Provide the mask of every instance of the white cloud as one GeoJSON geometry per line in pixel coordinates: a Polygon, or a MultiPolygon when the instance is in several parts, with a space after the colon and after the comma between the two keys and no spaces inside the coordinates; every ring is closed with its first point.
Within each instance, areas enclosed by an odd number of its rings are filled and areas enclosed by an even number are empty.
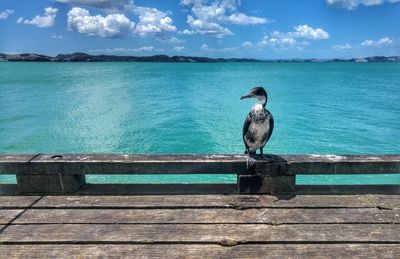
{"type": "Polygon", "coordinates": [[[185,49],[185,47],[183,46],[177,46],[173,48],[176,52],[179,52],[185,49]]]}
{"type": "Polygon", "coordinates": [[[209,48],[207,44],[201,44],[203,45],[199,48],[202,50],[208,50],[209,48]]]}
{"type": "Polygon", "coordinates": [[[152,46],[142,46],[144,47],[134,48],[125,48],[99,49],[89,50],[89,53],[94,54],[110,54],[135,53],[152,52],[159,51],[152,46]]]}
{"type": "MultiPolygon", "coordinates": [[[[128,11],[133,13],[139,16],[139,20],[137,24],[135,29],[135,33],[139,34],[140,36],[155,35],[162,38],[167,37],[164,35],[160,35],[170,32],[176,31],[176,28],[171,17],[168,16],[170,12],[164,12],[154,8],[138,6],[135,6],[133,0],[57,0],[58,2],[67,3],[79,6],[86,6],[109,10],[113,11],[128,11]]],[[[109,17],[110,15],[106,16],[109,17]]]]}
{"type": "Polygon", "coordinates": [[[121,10],[130,9],[133,5],[133,0],[57,0],[55,1],[62,3],[66,3],[81,6],[85,6],[98,8],[103,9],[121,10]]]}
{"type": "Polygon", "coordinates": [[[360,44],[361,46],[372,47],[379,47],[379,46],[392,44],[395,41],[387,37],[385,37],[375,41],[373,40],[366,40],[360,44]]]}
{"type": "Polygon", "coordinates": [[[353,46],[349,44],[345,44],[341,45],[333,45],[332,48],[338,51],[346,51],[352,49],[353,46]]]}
{"type": "Polygon", "coordinates": [[[214,0],[211,2],[207,0],[181,0],[182,5],[191,7],[191,14],[187,16],[187,22],[191,30],[186,29],[178,33],[189,35],[197,33],[199,34],[206,35],[220,39],[227,35],[232,35],[234,34],[231,30],[221,25],[224,24],[249,25],[264,24],[270,21],[266,18],[260,17],[249,16],[236,10],[241,3],[234,0],[214,0]]]}
{"type": "Polygon", "coordinates": [[[164,35],[159,35],[161,36],[157,38],[160,41],[169,43],[173,44],[182,43],[186,41],[184,40],[179,39],[174,36],[171,37],[170,35],[165,35],[165,37],[160,37],[163,36],[164,35]]]}
{"type": "Polygon", "coordinates": [[[292,36],[286,34],[282,34],[278,32],[274,32],[271,36],[265,36],[258,42],[258,46],[263,47],[267,46],[269,47],[283,49],[293,48],[302,49],[302,46],[308,45],[310,43],[306,41],[299,41],[297,40],[292,36]]]}
{"type": "Polygon", "coordinates": [[[0,19],[7,19],[9,16],[10,15],[15,12],[13,11],[15,10],[7,9],[1,12],[0,13],[0,19]]]}
{"type": "Polygon", "coordinates": [[[167,35],[167,33],[177,31],[176,27],[173,23],[173,20],[168,16],[170,12],[164,12],[154,8],[138,6],[135,6],[133,0],[57,0],[58,2],[71,4],[79,6],[86,6],[115,11],[128,11],[138,15],[139,20],[134,29],[134,25],[134,22],[130,21],[124,14],[110,14],[104,17],[98,15],[94,16],[90,16],[89,13],[82,13],[76,16],[86,17],[80,21],[80,26],[75,27],[71,18],[77,10],[83,10],[89,12],[85,9],[74,6],[69,13],[69,21],[71,20],[71,26],[68,27],[75,31],[103,37],[122,37],[126,32],[131,30],[141,36],[154,35],[159,39],[170,39],[171,37],[167,35]],[[108,24],[103,24],[104,21],[110,22],[113,21],[116,26],[125,29],[112,28],[113,32],[109,28],[108,24]]]}
{"type": "Polygon", "coordinates": [[[347,51],[351,49],[358,50],[362,48],[374,48],[385,47],[385,48],[393,46],[397,46],[398,42],[398,40],[393,38],[385,37],[382,38],[377,40],[372,40],[368,39],[358,44],[352,44],[354,45],[348,44],[334,45],[331,47],[337,51],[347,51]]]}
{"type": "Polygon", "coordinates": [[[222,6],[220,6],[217,2],[213,2],[215,3],[211,5],[196,4],[193,6],[191,10],[194,15],[199,19],[203,21],[209,21],[216,20],[223,16],[225,12],[225,8],[222,6]]]}
{"type": "Polygon", "coordinates": [[[176,31],[176,27],[173,23],[173,20],[168,16],[168,13],[158,10],[154,8],[144,7],[135,7],[134,11],[139,17],[139,21],[136,27],[135,32],[142,36],[150,34],[158,34],[166,32],[172,32],[176,31]]]}
{"type": "Polygon", "coordinates": [[[202,51],[207,52],[232,52],[236,51],[240,49],[240,47],[233,47],[217,48],[210,48],[207,44],[203,44],[200,48],[202,51]]]}
{"type": "Polygon", "coordinates": [[[130,21],[125,15],[121,14],[111,14],[104,17],[100,15],[91,16],[88,10],[77,7],[73,7],[68,13],[68,28],[73,31],[94,36],[106,38],[117,38],[122,37],[134,30],[134,22],[130,21]]]}
{"type": "Polygon", "coordinates": [[[185,29],[182,31],[178,31],[178,34],[189,35],[191,35],[197,33],[191,30],[185,29]]]}
{"type": "Polygon", "coordinates": [[[136,51],[153,51],[156,49],[152,46],[144,46],[146,47],[141,47],[135,50],[136,51]]]}
{"type": "Polygon", "coordinates": [[[235,13],[226,17],[226,21],[227,21],[234,24],[241,25],[249,25],[264,24],[268,22],[269,22],[269,20],[265,18],[255,17],[245,15],[247,14],[241,13],[235,13]]]}
{"type": "Polygon", "coordinates": [[[307,25],[299,25],[295,27],[295,31],[294,33],[296,37],[308,39],[315,39],[313,40],[320,39],[327,39],[329,38],[329,34],[327,32],[320,28],[315,28],[315,29],[307,25]]]}
{"type": "Polygon", "coordinates": [[[228,29],[219,25],[219,24],[215,22],[211,22],[193,18],[190,14],[187,17],[187,22],[192,29],[193,34],[194,33],[198,33],[204,35],[206,35],[217,38],[222,38],[227,35],[233,35],[233,33],[228,29]]]}
{"type": "Polygon", "coordinates": [[[184,40],[182,40],[175,37],[172,37],[166,41],[170,42],[168,43],[182,43],[186,41],[184,40]]]}
{"type": "Polygon", "coordinates": [[[190,5],[201,4],[207,2],[207,0],[181,0],[181,4],[184,5],[190,5]]]}
{"type": "Polygon", "coordinates": [[[64,38],[62,35],[58,35],[52,34],[51,36],[50,34],[50,39],[55,39],[60,40],[64,38]]]}
{"type": "Polygon", "coordinates": [[[249,48],[253,46],[253,45],[250,41],[246,41],[242,43],[241,46],[247,48],[249,48]]]}
{"type": "Polygon", "coordinates": [[[24,19],[21,16],[17,21],[17,23],[22,23],[31,25],[35,25],[38,27],[44,28],[47,27],[52,27],[55,23],[56,13],[57,15],[58,9],[56,8],[48,7],[44,9],[45,11],[44,15],[42,16],[36,15],[32,20],[24,19]]]}
{"type": "Polygon", "coordinates": [[[349,10],[353,10],[357,8],[357,7],[361,5],[366,6],[371,6],[384,4],[386,2],[391,3],[395,3],[400,2],[400,0],[326,0],[326,2],[328,5],[340,8],[348,9],[349,10]]]}
{"type": "Polygon", "coordinates": [[[294,27],[294,31],[285,33],[277,31],[273,32],[269,35],[264,36],[258,43],[258,46],[263,47],[267,46],[275,48],[285,49],[292,48],[302,49],[302,48],[310,43],[304,39],[311,40],[324,40],[329,38],[329,33],[320,28],[313,28],[307,25],[299,25],[294,27]]]}

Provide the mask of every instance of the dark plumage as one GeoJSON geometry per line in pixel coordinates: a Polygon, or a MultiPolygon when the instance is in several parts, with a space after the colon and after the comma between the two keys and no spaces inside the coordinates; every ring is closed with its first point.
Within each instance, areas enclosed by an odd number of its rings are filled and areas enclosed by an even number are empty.
{"type": "Polygon", "coordinates": [[[256,87],[251,90],[249,94],[241,97],[241,99],[250,98],[256,98],[257,102],[253,105],[252,109],[245,119],[243,129],[243,139],[246,149],[245,153],[251,154],[256,154],[256,150],[260,148],[260,154],[263,154],[263,148],[270,138],[272,134],[274,126],[274,120],[272,114],[265,108],[268,98],[267,92],[261,87],[256,87]]]}

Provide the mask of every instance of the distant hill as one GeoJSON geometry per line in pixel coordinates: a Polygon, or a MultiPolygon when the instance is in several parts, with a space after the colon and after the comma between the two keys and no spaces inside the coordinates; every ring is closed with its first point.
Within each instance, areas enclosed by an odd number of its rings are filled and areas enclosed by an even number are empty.
{"type": "Polygon", "coordinates": [[[22,62],[26,61],[59,62],[258,62],[260,61],[255,59],[239,58],[213,58],[201,57],[179,56],[174,56],[170,57],[165,55],[143,56],[128,56],[106,55],[92,55],[84,53],[60,54],[54,57],[42,55],[31,53],[26,53],[24,54],[16,54],[10,55],[4,54],[0,54],[0,61],[18,61],[22,62]]]}
{"type": "Polygon", "coordinates": [[[355,62],[359,63],[374,62],[400,62],[400,56],[387,56],[389,57],[383,56],[371,56],[373,57],[360,58],[356,58],[344,59],[340,58],[328,59],[285,59],[271,60],[269,61],[276,62],[317,62],[315,63],[322,62],[355,62]]]}
{"type": "Polygon", "coordinates": [[[0,54],[0,61],[29,62],[400,62],[400,56],[392,56],[388,57],[380,56],[361,58],[341,59],[337,58],[333,59],[287,59],[265,60],[261,60],[245,58],[214,58],[202,57],[180,56],[155,55],[153,56],[128,56],[106,55],[93,55],[77,52],[79,53],[64,54],[60,54],[54,57],[32,53],[16,54],[0,54]]]}

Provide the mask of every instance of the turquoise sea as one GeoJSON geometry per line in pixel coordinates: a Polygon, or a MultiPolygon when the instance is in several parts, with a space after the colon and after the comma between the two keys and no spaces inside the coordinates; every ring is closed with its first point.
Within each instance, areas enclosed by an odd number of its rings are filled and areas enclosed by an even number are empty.
{"type": "MultiPolygon", "coordinates": [[[[252,104],[252,100],[240,101],[239,97],[245,94],[254,86],[264,86],[269,94],[268,109],[273,113],[275,120],[275,131],[265,149],[265,153],[290,154],[400,154],[400,63],[190,63],[22,63],[0,62],[0,153],[243,153],[244,149],[241,137],[242,123],[252,104]]],[[[207,175],[185,176],[91,176],[88,181],[101,182],[122,182],[127,181],[150,182],[227,182],[236,180],[233,176],[226,175],[214,176],[207,175]]],[[[299,183],[400,183],[400,175],[366,176],[324,176],[298,177],[299,183]]],[[[13,181],[14,177],[2,176],[0,180],[4,182],[13,181]]]]}

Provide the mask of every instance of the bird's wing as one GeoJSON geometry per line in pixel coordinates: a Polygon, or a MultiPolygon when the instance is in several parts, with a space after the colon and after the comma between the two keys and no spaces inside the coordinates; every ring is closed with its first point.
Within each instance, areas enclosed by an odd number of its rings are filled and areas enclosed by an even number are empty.
{"type": "Polygon", "coordinates": [[[266,141],[267,143],[270,138],[272,134],[274,127],[274,119],[272,115],[269,111],[267,111],[269,115],[269,131],[266,137],[266,141]]]}
{"type": "Polygon", "coordinates": [[[245,145],[247,149],[247,144],[245,140],[245,136],[249,128],[251,120],[251,113],[249,113],[246,118],[244,122],[242,134],[243,140],[245,144],[245,145]]]}

